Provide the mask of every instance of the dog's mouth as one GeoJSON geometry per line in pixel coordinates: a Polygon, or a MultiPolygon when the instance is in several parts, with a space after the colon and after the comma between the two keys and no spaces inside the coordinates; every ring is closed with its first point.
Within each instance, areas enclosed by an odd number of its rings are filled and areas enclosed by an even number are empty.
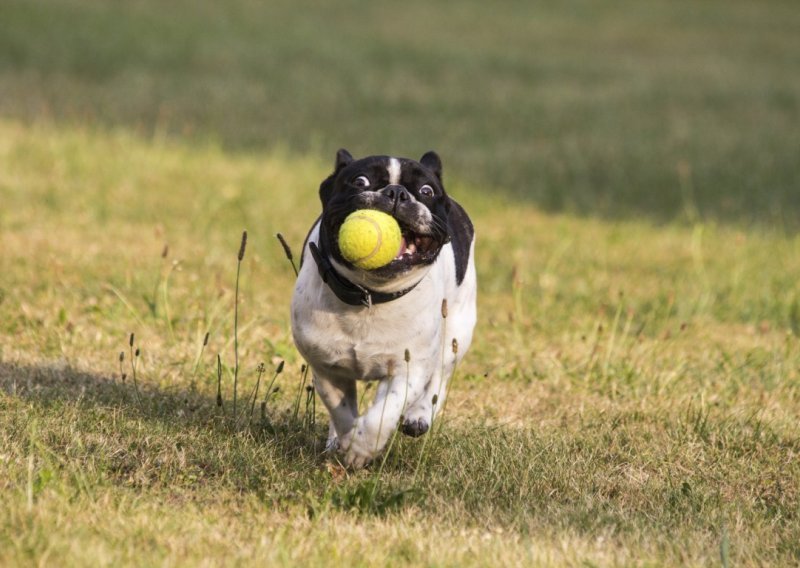
{"type": "MultiPolygon", "coordinates": [[[[405,215],[397,215],[393,212],[385,211],[394,217],[400,227],[401,233],[401,241],[392,261],[381,267],[367,270],[369,273],[380,279],[391,279],[415,267],[431,264],[437,259],[439,253],[447,240],[447,233],[438,229],[442,223],[434,219],[433,223],[418,220],[404,219],[405,215]]],[[[340,226],[331,231],[335,236],[340,226]]],[[[344,258],[340,259],[350,265],[344,258]]]]}
{"type": "Polygon", "coordinates": [[[395,258],[389,266],[409,265],[423,264],[434,260],[442,244],[432,235],[415,232],[401,224],[402,235],[400,248],[395,258]]]}

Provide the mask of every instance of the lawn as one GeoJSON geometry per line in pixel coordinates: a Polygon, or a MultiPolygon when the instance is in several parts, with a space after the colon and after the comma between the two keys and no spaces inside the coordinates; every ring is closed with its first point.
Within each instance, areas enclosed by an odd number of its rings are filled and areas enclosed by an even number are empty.
{"type": "Polygon", "coordinates": [[[330,565],[333,561],[361,565],[794,565],[800,558],[800,164],[799,13],[791,2],[408,3],[401,9],[380,3],[309,4],[233,2],[115,3],[65,1],[3,3],[0,20],[0,565],[330,565]],[[303,385],[302,361],[292,345],[288,309],[294,275],[274,234],[281,232],[296,252],[320,207],[316,193],[340,145],[359,155],[378,152],[418,157],[432,147],[443,156],[447,188],[472,214],[478,234],[479,323],[471,351],[458,370],[444,417],[426,440],[397,437],[386,456],[364,472],[347,472],[322,452],[328,417],[303,385]],[[233,421],[234,321],[237,254],[243,229],[249,231],[238,296],[239,421],[233,421]]]}

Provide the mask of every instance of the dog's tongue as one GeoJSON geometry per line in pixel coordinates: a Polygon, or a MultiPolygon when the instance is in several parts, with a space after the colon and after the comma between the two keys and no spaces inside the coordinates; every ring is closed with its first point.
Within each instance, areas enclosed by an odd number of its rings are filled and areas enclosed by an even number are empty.
{"type": "Polygon", "coordinates": [[[401,241],[400,248],[395,259],[400,259],[407,255],[412,255],[416,254],[417,250],[417,246],[415,242],[408,243],[405,236],[401,236],[401,241]]]}
{"type": "Polygon", "coordinates": [[[402,235],[399,249],[395,258],[396,259],[402,258],[402,257],[405,252],[407,248],[407,242],[404,235],[403,237],[402,235]]]}

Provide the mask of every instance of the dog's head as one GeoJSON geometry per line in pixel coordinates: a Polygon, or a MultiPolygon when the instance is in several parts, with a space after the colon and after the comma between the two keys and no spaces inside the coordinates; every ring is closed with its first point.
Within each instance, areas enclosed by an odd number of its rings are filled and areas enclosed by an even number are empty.
{"type": "Polygon", "coordinates": [[[373,156],[356,160],[343,148],[337,152],[334,172],[320,185],[320,197],[322,202],[321,233],[332,260],[340,271],[351,280],[378,287],[411,280],[417,275],[421,276],[436,259],[442,247],[449,240],[448,215],[451,204],[442,184],[441,163],[437,153],[428,152],[419,161],[385,156],[373,156]],[[403,239],[397,257],[389,264],[378,269],[367,271],[356,267],[343,258],[338,246],[338,237],[340,226],[349,214],[360,209],[374,209],[393,215],[401,228],[403,239]]]}

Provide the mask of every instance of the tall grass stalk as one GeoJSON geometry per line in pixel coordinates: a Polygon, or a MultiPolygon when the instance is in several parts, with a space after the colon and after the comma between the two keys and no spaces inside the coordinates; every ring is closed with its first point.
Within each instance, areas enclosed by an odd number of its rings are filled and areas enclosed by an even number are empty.
{"type": "Polygon", "coordinates": [[[265,366],[263,362],[260,362],[257,368],[257,380],[252,397],[250,416],[249,420],[251,424],[252,422],[255,405],[258,395],[261,380],[263,375],[265,371],[265,366]]]}
{"type": "Polygon", "coordinates": [[[170,339],[174,342],[176,341],[172,319],[169,298],[169,281],[173,272],[179,268],[179,261],[173,261],[163,280],[162,289],[162,293],[164,309],[164,318],[170,335],[170,339]]]}
{"type": "Polygon", "coordinates": [[[412,481],[412,487],[416,486],[419,473],[424,464],[427,449],[429,440],[434,434],[433,425],[436,412],[436,406],[438,403],[438,397],[435,393],[432,398],[431,421],[430,431],[426,437],[425,435],[419,457],[412,481]]]}
{"type": "Polygon", "coordinates": [[[221,358],[220,354],[217,354],[217,387],[216,404],[219,408],[223,409],[223,401],[221,384],[222,380],[222,365],[221,358]]]}
{"type": "Polygon", "coordinates": [[[242,261],[244,257],[247,241],[247,231],[245,230],[242,234],[240,247],[237,258],[237,269],[235,287],[234,316],[234,375],[233,398],[233,420],[235,425],[237,418],[237,403],[238,385],[239,363],[238,340],[239,293],[240,275],[242,261]]]}
{"type": "Polygon", "coordinates": [[[451,350],[453,354],[454,360],[453,370],[449,380],[445,391],[445,395],[439,415],[441,417],[446,409],[449,398],[449,393],[456,378],[458,369],[458,357],[459,345],[457,339],[453,338],[451,342],[451,350]]]}
{"type": "Polygon", "coordinates": [[[169,246],[165,242],[165,244],[160,255],[160,262],[158,267],[157,274],[152,293],[151,298],[145,298],[146,301],[151,314],[154,318],[157,316],[158,298],[158,292],[163,279],[163,264],[169,253],[169,246]]]}
{"type": "MultiPolygon", "coordinates": [[[[273,392],[273,386],[277,378],[282,372],[284,368],[285,363],[282,359],[277,366],[275,370],[274,374],[267,388],[265,393],[264,404],[263,408],[266,413],[266,406],[269,402],[269,398],[273,392]]],[[[262,375],[263,373],[263,362],[260,367],[262,368],[262,375]]],[[[255,397],[252,404],[255,405],[255,397]]],[[[251,420],[252,418],[252,408],[251,410],[251,420]]],[[[259,376],[259,382],[261,377],[259,376]]]]}
{"type": "Polygon", "coordinates": [[[193,366],[192,377],[192,384],[194,384],[198,370],[204,351],[208,344],[210,332],[206,332],[203,340],[197,355],[193,366]]]}
{"type": "Polygon", "coordinates": [[[125,357],[124,351],[120,351],[118,359],[119,363],[119,367],[121,382],[124,384],[125,381],[127,376],[123,369],[124,355],[125,357]]]}
{"type": "Polygon", "coordinates": [[[307,364],[301,364],[301,381],[300,386],[295,402],[293,414],[293,420],[296,421],[299,415],[299,411],[301,400],[302,395],[305,389],[309,367],[307,364]]]}
{"type": "MultiPolygon", "coordinates": [[[[446,379],[446,346],[447,328],[448,306],[447,299],[443,298],[441,306],[442,327],[441,330],[441,346],[440,350],[441,354],[440,381],[435,395],[437,399],[441,399],[441,392],[442,386],[446,379]]],[[[430,426],[432,429],[433,425],[433,417],[430,426]]]]}
{"type": "Polygon", "coordinates": [[[143,405],[138,388],[137,375],[138,358],[140,354],[139,348],[134,349],[135,337],[134,333],[131,333],[129,338],[130,360],[131,361],[132,377],[134,388],[135,397],[141,410],[143,410],[143,405]]]}
{"type": "MultiPolygon", "coordinates": [[[[395,428],[383,457],[380,465],[373,477],[372,489],[369,502],[372,507],[379,487],[385,465],[390,456],[399,432],[399,428],[395,428]]],[[[408,387],[410,376],[410,353],[409,349],[405,349],[404,354],[404,359],[406,366],[406,375],[404,400],[401,408],[405,411],[406,402],[407,402],[408,387]]],[[[380,440],[380,436],[383,425],[383,410],[379,428],[378,440],[380,440]]],[[[384,400],[384,412],[388,394],[384,400]]],[[[392,388],[390,382],[389,388],[392,388]]]]}
{"type": "Polygon", "coordinates": [[[293,254],[288,244],[281,233],[277,233],[276,236],[282,246],[284,252],[292,267],[296,277],[299,275],[298,270],[293,258],[293,254]]]}

